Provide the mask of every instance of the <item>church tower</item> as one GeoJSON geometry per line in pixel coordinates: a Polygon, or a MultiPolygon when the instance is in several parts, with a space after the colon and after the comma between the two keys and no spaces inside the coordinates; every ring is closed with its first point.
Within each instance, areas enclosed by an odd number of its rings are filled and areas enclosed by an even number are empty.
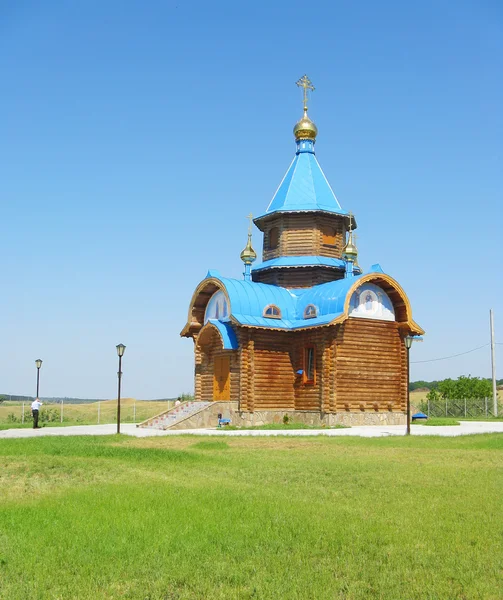
{"type": "MultiPolygon", "coordinates": [[[[309,90],[314,91],[314,86],[305,74],[296,84],[303,89],[303,116],[294,127],[296,154],[265,213],[254,219],[254,223],[264,234],[262,263],[252,270],[252,281],[276,285],[288,288],[303,288],[344,278],[346,269],[346,262],[343,255],[348,229],[356,227],[354,219],[342,209],[316,158],[314,150],[318,129],[308,115],[307,96],[309,90]]],[[[354,274],[360,273],[359,268],[355,265],[354,274]]]]}

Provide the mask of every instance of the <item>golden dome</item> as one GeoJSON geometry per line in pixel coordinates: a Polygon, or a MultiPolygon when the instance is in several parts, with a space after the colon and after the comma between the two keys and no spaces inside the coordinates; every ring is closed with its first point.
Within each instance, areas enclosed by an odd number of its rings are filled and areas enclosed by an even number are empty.
{"type": "Polygon", "coordinates": [[[350,229],[349,233],[349,237],[347,242],[343,250],[342,256],[344,260],[350,261],[356,263],[357,261],[358,251],[356,245],[353,243],[352,232],[350,229]]]}
{"type": "Polygon", "coordinates": [[[308,117],[307,112],[307,108],[304,108],[304,114],[302,118],[296,123],[293,130],[296,140],[304,139],[308,139],[315,140],[318,134],[318,130],[316,126],[312,120],[308,117]]]}
{"type": "Polygon", "coordinates": [[[251,232],[248,235],[248,241],[245,248],[243,250],[240,255],[241,260],[246,264],[251,264],[257,259],[257,255],[251,244],[251,232]]]}

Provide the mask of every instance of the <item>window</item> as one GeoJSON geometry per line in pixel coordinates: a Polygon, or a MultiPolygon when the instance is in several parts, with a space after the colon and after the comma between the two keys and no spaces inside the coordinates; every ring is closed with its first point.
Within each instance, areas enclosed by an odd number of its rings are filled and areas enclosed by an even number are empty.
{"type": "Polygon", "coordinates": [[[304,348],[304,357],[303,380],[304,384],[313,385],[315,384],[316,369],[315,360],[315,346],[309,346],[304,348]]]}
{"type": "Polygon", "coordinates": [[[317,316],[317,307],[312,304],[310,304],[305,308],[304,313],[304,317],[305,319],[314,318],[317,316]]]}
{"type": "Polygon", "coordinates": [[[270,250],[275,249],[278,247],[279,243],[279,231],[278,227],[273,227],[273,228],[269,230],[269,241],[268,246],[270,250]]]}
{"type": "Polygon", "coordinates": [[[267,318],[275,318],[280,319],[281,317],[281,312],[279,308],[275,305],[270,304],[266,307],[263,312],[263,316],[267,318]]]}
{"type": "Polygon", "coordinates": [[[336,232],[335,228],[327,226],[323,229],[322,234],[322,242],[324,245],[335,246],[336,244],[336,232]]]}

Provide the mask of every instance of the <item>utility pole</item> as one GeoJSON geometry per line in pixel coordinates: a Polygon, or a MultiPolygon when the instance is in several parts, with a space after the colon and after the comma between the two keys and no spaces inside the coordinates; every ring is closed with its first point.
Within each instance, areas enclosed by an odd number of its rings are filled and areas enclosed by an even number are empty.
{"type": "Polygon", "coordinates": [[[494,330],[494,326],[493,311],[494,310],[490,309],[490,318],[491,340],[491,351],[492,373],[493,402],[493,416],[496,417],[498,416],[498,403],[497,399],[496,376],[495,348],[494,330]]]}

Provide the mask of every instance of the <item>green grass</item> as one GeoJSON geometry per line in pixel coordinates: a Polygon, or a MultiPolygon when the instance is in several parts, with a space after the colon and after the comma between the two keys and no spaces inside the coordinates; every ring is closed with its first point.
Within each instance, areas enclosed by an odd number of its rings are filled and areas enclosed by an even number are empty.
{"type": "Polygon", "coordinates": [[[503,434],[447,438],[435,437],[343,438],[228,438],[224,441],[190,436],[136,439],[123,436],[0,440],[0,599],[139,599],[143,600],[312,599],[492,599],[501,598],[503,524],[500,511],[503,494],[503,434]]]}
{"type": "MultiPolygon", "coordinates": [[[[223,427],[226,429],[231,430],[288,430],[311,429],[324,429],[325,427],[318,425],[314,425],[292,422],[287,423],[278,423],[266,424],[257,426],[253,426],[243,427],[229,425],[223,427]]],[[[332,427],[328,427],[331,429],[335,429],[350,428],[347,426],[338,424],[332,427]]]]}
{"type": "Polygon", "coordinates": [[[461,421],[472,421],[491,422],[499,422],[503,421],[503,416],[493,417],[486,417],[482,416],[480,417],[459,417],[458,419],[461,421]]]}
{"type": "Polygon", "coordinates": [[[460,426],[459,418],[443,417],[431,417],[427,420],[423,420],[415,421],[414,424],[418,424],[428,426],[460,426]]]}

